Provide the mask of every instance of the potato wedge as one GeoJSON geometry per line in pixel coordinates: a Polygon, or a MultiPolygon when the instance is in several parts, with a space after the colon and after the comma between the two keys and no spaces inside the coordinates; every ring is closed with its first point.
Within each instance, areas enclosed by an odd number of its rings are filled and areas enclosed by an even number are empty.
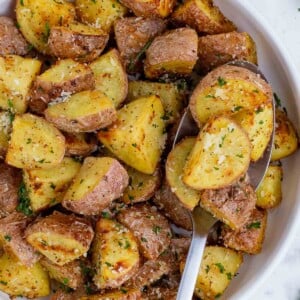
{"type": "Polygon", "coordinates": [[[12,296],[17,296],[21,295],[25,297],[32,298],[48,296],[50,293],[50,284],[47,272],[43,269],[39,263],[37,263],[31,267],[25,266],[7,254],[5,254],[0,257],[0,290],[12,296]]]}
{"type": "Polygon", "coordinates": [[[20,30],[28,42],[33,45],[36,49],[45,54],[49,54],[49,49],[47,43],[51,28],[58,25],[62,26],[73,21],[75,17],[75,10],[73,4],[65,0],[55,1],[41,0],[37,1],[33,0],[16,1],[16,13],[17,21],[20,27],[20,30]]]}
{"type": "Polygon", "coordinates": [[[101,294],[90,295],[86,296],[82,296],[79,300],[138,300],[142,299],[141,296],[141,291],[137,289],[128,289],[122,288],[119,290],[113,291],[109,291],[105,293],[101,294]]]}
{"type": "Polygon", "coordinates": [[[256,205],[261,208],[266,209],[270,209],[275,207],[279,205],[282,199],[282,188],[283,170],[281,166],[271,165],[268,168],[263,180],[260,184],[256,191],[257,199],[256,205]]]}
{"type": "Polygon", "coordinates": [[[127,228],[115,221],[110,219],[101,218],[96,225],[96,233],[94,242],[92,248],[92,261],[97,273],[93,277],[94,282],[99,289],[108,288],[117,288],[132,277],[137,271],[139,267],[139,263],[140,259],[139,255],[138,246],[134,236],[127,228]]]}
{"type": "Polygon", "coordinates": [[[117,120],[108,130],[98,132],[98,138],[102,144],[106,147],[121,160],[125,162],[128,165],[145,174],[153,174],[160,159],[160,156],[164,147],[165,139],[164,131],[165,127],[164,120],[163,122],[164,110],[162,104],[159,98],[155,96],[150,96],[148,97],[140,98],[128,104],[119,110],[117,120]]]}
{"type": "Polygon", "coordinates": [[[270,85],[260,77],[254,73],[244,68],[234,66],[224,65],[213,70],[201,80],[194,90],[191,97],[189,106],[192,114],[195,120],[200,126],[206,122],[211,116],[223,114],[232,114],[242,109],[247,109],[258,112],[263,109],[265,105],[271,104],[273,95],[270,85]]]}
{"type": "Polygon", "coordinates": [[[60,266],[64,265],[74,260],[87,253],[94,236],[94,233],[92,228],[88,221],[74,215],[66,215],[56,211],[54,213],[46,217],[37,219],[34,223],[27,227],[25,234],[26,240],[38,251],[48,258],[52,262],[60,266]]]}
{"type": "Polygon", "coordinates": [[[95,88],[94,87],[94,79],[92,71],[87,65],[81,64],[71,59],[66,59],[62,60],[59,60],[46,71],[36,78],[32,88],[30,102],[30,107],[34,112],[41,113],[47,108],[47,104],[52,101],[55,102],[62,102],[69,96],[74,93],[95,88]]]}
{"type": "Polygon", "coordinates": [[[87,156],[93,152],[97,150],[97,139],[95,135],[94,134],[80,133],[70,133],[64,132],[66,146],[66,150],[65,155],[68,156],[80,156],[84,157],[87,156]]]}
{"type": "Polygon", "coordinates": [[[262,246],[264,239],[267,222],[267,211],[263,210],[254,209],[251,214],[249,218],[242,228],[237,230],[233,230],[225,225],[223,226],[221,236],[225,246],[234,249],[238,251],[242,251],[251,254],[257,254],[261,252],[262,246]]]}
{"type": "Polygon", "coordinates": [[[75,22],[73,23],[67,25],[69,26],[60,26],[52,27],[50,31],[48,42],[49,52],[56,57],[65,59],[68,58],[74,59],[83,62],[90,62],[97,58],[101,54],[105,47],[108,41],[109,35],[105,32],[100,29],[96,28],[80,23],[75,22]]]}
{"type": "Polygon", "coordinates": [[[155,95],[159,97],[163,105],[165,112],[164,121],[165,119],[166,124],[172,124],[176,122],[179,118],[184,105],[184,95],[174,83],[165,83],[142,81],[130,81],[128,86],[128,90],[127,101],[130,102],[137,99],[141,97],[145,97],[155,95]]]}
{"type": "Polygon", "coordinates": [[[8,148],[11,130],[12,130],[12,119],[13,117],[11,113],[9,112],[1,111],[0,114],[0,158],[4,158],[6,154],[8,148]]]}
{"type": "Polygon", "coordinates": [[[257,64],[257,58],[256,47],[255,43],[249,34],[245,32],[239,32],[233,31],[231,32],[223,33],[203,36],[199,37],[198,48],[198,60],[197,67],[204,73],[209,71],[216,67],[220,66],[230,61],[235,60],[245,60],[257,64]]]}
{"type": "Polygon", "coordinates": [[[115,21],[119,18],[123,17],[127,12],[127,8],[122,5],[119,1],[115,0],[88,1],[84,0],[75,0],[75,4],[77,16],[83,23],[91,25],[97,28],[101,28],[104,31],[109,33],[115,21]]]}
{"type": "Polygon", "coordinates": [[[298,149],[299,145],[299,140],[294,126],[286,114],[283,110],[276,109],[275,132],[274,143],[272,148],[271,161],[275,161],[286,157],[294,153],[298,149]]]}
{"type": "Polygon", "coordinates": [[[80,214],[89,215],[96,215],[100,214],[102,210],[108,207],[112,201],[120,197],[122,193],[128,184],[128,175],[126,171],[119,162],[115,159],[107,157],[86,157],[79,172],[74,179],[71,185],[67,191],[61,204],[67,209],[80,214]]]}
{"type": "Polygon", "coordinates": [[[188,28],[176,28],[178,29],[171,30],[160,36],[156,37],[146,51],[146,58],[144,64],[144,70],[146,77],[151,79],[156,78],[164,74],[168,74],[187,75],[191,73],[197,61],[198,41],[198,37],[195,30],[188,28]]]}
{"type": "Polygon", "coordinates": [[[170,243],[171,232],[169,224],[166,218],[157,211],[156,207],[145,204],[138,204],[120,212],[117,217],[118,221],[123,224],[131,230],[137,239],[142,253],[146,258],[151,259],[156,259],[163,251],[167,249],[170,243]]]}
{"type": "Polygon", "coordinates": [[[45,169],[23,170],[23,178],[30,201],[30,205],[34,213],[48,208],[56,204],[61,202],[63,198],[65,193],[69,186],[72,180],[78,172],[80,168],[81,164],[71,158],[65,157],[59,165],[49,169],[45,169]]]}
{"type": "Polygon", "coordinates": [[[212,0],[187,0],[181,5],[176,9],[172,15],[172,19],[178,23],[182,25],[187,25],[197,30],[198,33],[202,35],[205,34],[213,34],[229,32],[236,30],[236,26],[222,14],[218,7],[214,5],[212,0]]]}
{"type": "Polygon", "coordinates": [[[46,119],[60,129],[64,131],[73,133],[88,132],[92,132],[108,126],[116,120],[116,111],[113,102],[107,97],[97,90],[88,90],[72,95],[65,101],[61,103],[52,104],[44,111],[46,119]]]}
{"type": "Polygon", "coordinates": [[[11,113],[23,113],[27,110],[29,91],[31,86],[36,76],[39,72],[41,67],[41,63],[39,60],[30,58],[24,58],[19,56],[13,55],[9,55],[4,57],[0,57],[0,108],[2,109],[11,111],[11,113]]]}
{"type": "Polygon", "coordinates": [[[128,88],[128,82],[127,75],[124,69],[118,52],[116,49],[112,49],[100,57],[90,64],[90,68],[92,69],[94,75],[95,81],[95,89],[100,91],[113,101],[116,108],[126,99],[128,88]]]}
{"type": "Polygon", "coordinates": [[[182,182],[190,187],[198,190],[205,189],[216,189],[230,185],[246,172],[249,166],[251,149],[249,138],[241,127],[231,119],[223,116],[219,116],[210,119],[203,128],[197,137],[196,142],[184,166],[182,182]]]}
{"type": "Polygon", "coordinates": [[[163,18],[168,16],[171,13],[176,2],[175,0],[146,0],[148,1],[140,0],[121,0],[122,5],[123,4],[131,10],[136,16],[141,17],[159,17],[163,18]]]}
{"type": "Polygon", "coordinates": [[[64,137],[52,124],[41,118],[31,114],[23,114],[25,115],[15,117],[10,142],[6,156],[6,163],[19,168],[31,169],[36,168],[50,168],[59,164],[63,159],[65,151],[65,141],[64,137]]]}
{"type": "Polygon", "coordinates": [[[129,177],[129,184],[124,191],[121,197],[122,201],[127,204],[130,204],[146,201],[150,199],[154,195],[156,191],[159,187],[161,180],[161,174],[158,168],[154,173],[150,175],[142,173],[130,167],[125,167],[128,173],[129,177]]]}

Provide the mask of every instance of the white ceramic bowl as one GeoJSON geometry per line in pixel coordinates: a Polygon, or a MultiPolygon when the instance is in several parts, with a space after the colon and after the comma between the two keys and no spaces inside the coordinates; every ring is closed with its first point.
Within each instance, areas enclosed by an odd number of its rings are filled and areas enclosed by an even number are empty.
{"type": "MultiPolygon", "coordinates": [[[[264,280],[269,275],[285,253],[295,233],[297,219],[300,219],[300,173],[299,169],[300,163],[300,154],[299,152],[283,161],[284,172],[283,189],[283,200],[279,208],[273,211],[269,215],[266,236],[262,253],[258,255],[250,257],[245,257],[245,261],[240,270],[238,275],[232,282],[222,298],[223,299],[249,299],[251,295],[264,280]]],[[[290,118],[298,129],[300,125],[300,86],[297,86],[297,72],[291,60],[287,55],[280,42],[272,31],[266,24],[261,16],[245,0],[215,0],[215,3],[220,7],[224,14],[237,24],[239,30],[249,32],[255,41],[258,49],[259,66],[268,79],[272,86],[274,91],[284,100],[283,104],[287,109],[290,118]]],[[[16,1],[8,0],[0,0],[0,15],[12,15],[12,6],[16,1]]],[[[0,293],[0,299],[6,300],[8,297],[0,293]]]]}

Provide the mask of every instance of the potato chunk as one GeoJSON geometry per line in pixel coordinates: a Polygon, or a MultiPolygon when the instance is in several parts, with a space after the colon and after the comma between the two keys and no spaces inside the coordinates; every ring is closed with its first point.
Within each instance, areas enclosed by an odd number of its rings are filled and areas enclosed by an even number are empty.
{"type": "Polygon", "coordinates": [[[96,269],[96,273],[93,279],[95,284],[99,289],[108,288],[115,288],[120,286],[136,273],[139,267],[139,260],[140,262],[138,247],[134,236],[128,229],[114,220],[101,218],[96,225],[96,234],[92,249],[92,262],[96,269]]]}
{"type": "Polygon", "coordinates": [[[127,75],[124,69],[117,50],[116,49],[112,49],[91,63],[90,66],[93,72],[95,80],[95,89],[101,92],[111,99],[116,107],[120,106],[120,105],[125,99],[127,95],[128,87],[128,82],[127,75]]]}
{"type": "Polygon", "coordinates": [[[221,235],[225,246],[234,249],[238,251],[242,251],[251,254],[257,254],[261,251],[266,229],[267,221],[267,211],[263,210],[254,209],[251,214],[247,221],[241,229],[235,230],[230,229],[227,225],[223,226],[221,235]]]}
{"type": "Polygon", "coordinates": [[[183,182],[192,188],[197,189],[215,189],[227,186],[235,181],[246,172],[249,166],[251,149],[249,138],[245,132],[232,119],[222,116],[212,118],[208,121],[199,134],[184,167],[183,174],[183,182]]]}
{"type": "Polygon", "coordinates": [[[94,236],[94,232],[89,222],[74,215],[66,215],[56,211],[53,214],[46,217],[37,219],[34,223],[29,226],[25,232],[25,236],[28,242],[38,251],[48,258],[52,262],[60,266],[64,265],[78,258],[87,252],[94,236]]]}
{"type": "Polygon", "coordinates": [[[108,207],[112,201],[120,197],[122,193],[128,184],[128,175],[126,171],[119,162],[115,159],[107,157],[87,157],[84,162],[79,172],[74,179],[71,185],[65,195],[62,204],[67,209],[80,214],[91,215],[96,215],[100,214],[102,210],[108,207]]]}
{"type": "Polygon", "coordinates": [[[120,212],[121,213],[117,216],[118,220],[131,230],[137,239],[142,253],[146,258],[151,259],[155,259],[165,250],[166,250],[170,243],[171,232],[170,227],[166,218],[157,211],[156,207],[151,206],[147,204],[139,204],[120,212]]]}
{"type": "Polygon", "coordinates": [[[197,30],[198,33],[203,34],[213,34],[229,32],[236,30],[236,26],[222,14],[218,7],[214,6],[214,5],[212,0],[187,0],[174,11],[172,18],[177,22],[183,25],[187,25],[197,30]]]}
{"type": "Polygon", "coordinates": [[[41,118],[31,114],[25,114],[21,116],[16,116],[13,124],[13,128],[10,142],[6,157],[6,163],[19,168],[31,169],[36,168],[50,168],[59,164],[63,159],[65,151],[65,141],[64,137],[52,124],[41,118]]]}
{"type": "Polygon", "coordinates": [[[11,111],[11,113],[23,113],[26,111],[28,104],[28,97],[30,88],[36,76],[39,72],[41,67],[41,62],[36,59],[28,58],[24,58],[19,56],[13,55],[9,55],[4,57],[0,57],[0,108],[11,111]]]}
{"type": "Polygon", "coordinates": [[[32,88],[30,103],[30,107],[34,112],[41,113],[47,108],[47,104],[52,101],[59,102],[64,101],[66,97],[67,97],[74,93],[94,88],[94,79],[92,71],[88,66],[79,63],[71,59],[67,59],[63,60],[59,60],[47,70],[39,76],[36,79],[32,88]]]}
{"type": "Polygon", "coordinates": [[[1,113],[0,111],[0,158],[4,158],[6,154],[8,148],[11,130],[12,130],[12,124],[11,124],[13,116],[12,116],[11,112],[2,111],[1,113]]]}
{"type": "Polygon", "coordinates": [[[105,47],[108,41],[109,35],[105,32],[100,29],[95,28],[81,23],[74,23],[76,22],[70,24],[66,27],[62,26],[52,27],[50,31],[49,39],[48,40],[49,50],[51,54],[57,57],[67,59],[65,58],[69,58],[77,60],[83,62],[90,62],[97,58],[101,54],[105,47]]]}
{"type": "Polygon", "coordinates": [[[47,272],[43,269],[39,263],[37,263],[31,267],[25,266],[7,254],[0,257],[0,290],[12,296],[17,296],[21,295],[25,297],[32,298],[42,297],[50,295],[50,284],[47,272]]]}
{"type": "Polygon", "coordinates": [[[260,184],[256,191],[257,199],[256,205],[261,208],[268,209],[273,208],[279,205],[282,199],[282,188],[283,170],[281,166],[270,165],[268,168],[263,180],[260,184]]]}
{"type": "Polygon", "coordinates": [[[66,145],[66,151],[65,155],[68,156],[80,156],[84,157],[87,156],[93,152],[97,150],[97,139],[95,135],[94,134],[80,133],[64,133],[66,145]]]}
{"type": "Polygon", "coordinates": [[[145,174],[153,174],[160,159],[160,156],[164,147],[165,138],[164,131],[165,125],[163,120],[164,110],[161,102],[159,98],[155,96],[148,96],[150,97],[140,98],[130,103],[122,108],[118,111],[117,121],[105,131],[98,132],[98,139],[116,156],[130,166],[145,174]]]}
{"type": "Polygon", "coordinates": [[[72,180],[78,172],[80,168],[80,163],[75,161],[71,158],[64,158],[62,162],[58,165],[49,169],[45,169],[23,170],[23,178],[30,201],[30,205],[33,211],[35,212],[43,210],[56,204],[61,202],[66,191],[72,180]]]}
{"type": "Polygon", "coordinates": [[[191,73],[197,61],[198,41],[197,33],[193,29],[187,28],[179,28],[177,29],[171,30],[162,35],[155,38],[149,47],[146,52],[146,59],[144,65],[145,74],[147,78],[156,78],[164,74],[169,73],[174,74],[187,75],[191,73]]]}

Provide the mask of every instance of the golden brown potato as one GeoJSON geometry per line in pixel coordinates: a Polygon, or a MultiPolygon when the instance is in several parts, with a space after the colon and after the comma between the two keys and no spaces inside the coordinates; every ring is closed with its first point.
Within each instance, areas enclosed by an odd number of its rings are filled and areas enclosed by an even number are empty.
{"type": "Polygon", "coordinates": [[[65,151],[65,139],[58,129],[44,119],[31,114],[24,114],[16,117],[13,123],[13,128],[10,142],[6,156],[6,163],[19,168],[31,169],[36,168],[50,168],[59,164],[63,159],[65,151]]]}
{"type": "Polygon", "coordinates": [[[62,204],[65,208],[77,213],[87,215],[97,215],[101,213],[101,211],[109,206],[113,200],[119,198],[128,184],[128,174],[121,164],[115,159],[107,157],[86,157],[82,166],[65,195],[62,204]]]}
{"type": "Polygon", "coordinates": [[[195,30],[188,28],[176,28],[178,29],[171,30],[160,36],[156,37],[146,51],[146,57],[144,65],[144,71],[147,78],[156,78],[164,74],[168,73],[182,75],[187,75],[191,73],[197,61],[198,41],[198,37],[195,30]]]}
{"type": "Polygon", "coordinates": [[[123,283],[127,281],[138,271],[140,259],[137,242],[132,232],[131,232],[125,227],[114,220],[111,219],[101,218],[96,225],[95,237],[92,249],[92,262],[95,268],[96,272],[93,278],[94,282],[99,289],[108,288],[115,288],[120,287],[123,283]]]}
{"type": "Polygon", "coordinates": [[[0,114],[0,159],[5,157],[8,148],[10,136],[12,128],[12,122],[13,116],[11,112],[7,111],[1,111],[0,114]]]}
{"type": "Polygon", "coordinates": [[[30,48],[29,45],[17,28],[15,25],[14,20],[10,18],[5,16],[1,16],[0,19],[0,55],[4,56],[5,55],[13,54],[23,56],[21,55],[26,55],[29,51],[30,48]]]}
{"type": "Polygon", "coordinates": [[[49,39],[48,40],[49,52],[56,57],[65,59],[68,58],[74,59],[83,62],[90,62],[97,58],[101,54],[105,47],[108,41],[109,35],[105,32],[100,29],[96,28],[80,23],[72,23],[67,26],[57,26],[50,29],[49,39]]]}
{"type": "Polygon", "coordinates": [[[256,74],[242,67],[225,65],[217,68],[212,71],[201,80],[194,90],[190,99],[189,107],[194,118],[200,127],[212,116],[223,114],[232,114],[242,109],[249,109],[258,113],[265,107],[263,106],[272,104],[273,95],[272,90],[269,84],[256,74]]]}
{"type": "Polygon", "coordinates": [[[282,199],[282,188],[283,170],[281,166],[270,165],[267,170],[263,180],[258,187],[256,191],[257,199],[256,205],[261,208],[268,209],[273,208],[279,205],[282,199]]]}
{"type": "Polygon", "coordinates": [[[168,16],[171,13],[176,2],[175,0],[146,0],[148,1],[140,0],[121,0],[122,5],[123,4],[131,10],[132,10],[135,15],[139,17],[159,17],[163,18],[168,16]]]}
{"type": "Polygon", "coordinates": [[[170,243],[171,232],[169,224],[166,218],[157,211],[156,207],[145,204],[138,204],[120,212],[117,217],[119,221],[131,230],[137,239],[142,253],[146,258],[151,259],[155,259],[165,250],[166,250],[170,243]]]}
{"type": "Polygon", "coordinates": [[[62,102],[69,96],[74,93],[95,88],[94,87],[94,79],[92,71],[87,65],[81,64],[71,59],[66,59],[62,60],[59,60],[47,70],[36,78],[32,88],[30,102],[30,107],[34,112],[41,113],[47,108],[47,104],[52,101],[55,102],[62,102]]]}
{"type": "Polygon", "coordinates": [[[164,134],[165,124],[163,120],[164,110],[160,99],[156,96],[150,96],[148,97],[140,98],[126,105],[118,111],[117,121],[110,127],[107,130],[98,132],[98,138],[103,145],[108,148],[111,152],[128,165],[145,174],[153,174],[157,167],[164,146],[166,135],[164,134]]]}
{"type": "Polygon", "coordinates": [[[213,1],[211,0],[187,0],[181,5],[176,9],[172,15],[172,19],[178,23],[182,25],[187,25],[197,30],[198,34],[213,34],[229,32],[236,30],[236,26],[222,14],[218,7],[214,6],[213,1]]]}
{"type": "Polygon", "coordinates": [[[66,215],[56,211],[52,214],[43,218],[39,218],[26,229],[25,234],[26,240],[38,251],[48,258],[52,262],[60,266],[64,265],[86,254],[94,236],[93,229],[88,221],[74,215],[66,215]]]}
{"type": "Polygon", "coordinates": [[[137,289],[128,289],[122,288],[119,290],[113,291],[109,291],[102,294],[98,294],[86,296],[81,297],[79,300],[138,300],[142,299],[141,296],[141,291],[137,289]]]}
{"type": "Polygon", "coordinates": [[[275,134],[274,143],[272,149],[271,160],[274,161],[284,158],[292,154],[297,150],[299,146],[299,142],[298,138],[297,133],[294,126],[286,114],[286,113],[281,110],[277,109],[276,110],[275,130],[275,134]]]}
{"type": "Polygon", "coordinates": [[[120,19],[115,22],[114,29],[115,37],[120,54],[123,62],[128,72],[132,72],[140,70],[142,56],[151,40],[156,36],[162,33],[166,28],[166,22],[159,18],[152,18],[128,17],[120,19]]]}
{"type": "Polygon", "coordinates": [[[43,269],[39,263],[37,263],[30,267],[25,266],[7,254],[5,254],[0,257],[0,290],[12,296],[16,296],[16,297],[21,295],[30,299],[33,298],[48,296],[50,293],[50,284],[47,272],[43,269]]]}
{"type": "Polygon", "coordinates": [[[251,214],[247,221],[241,229],[235,230],[230,229],[229,227],[225,225],[223,226],[221,235],[225,246],[234,249],[238,251],[242,251],[251,254],[258,254],[261,250],[264,239],[267,222],[267,211],[263,210],[254,209],[251,214]]]}
{"type": "Polygon", "coordinates": [[[65,102],[51,104],[44,112],[46,120],[52,123],[61,130],[73,133],[88,132],[92,132],[108,126],[116,120],[116,111],[113,102],[99,91],[95,90],[86,90],[72,95],[65,102]]]}
{"type": "Polygon", "coordinates": [[[198,60],[197,67],[203,72],[207,72],[230,61],[235,60],[245,60],[257,64],[257,58],[256,47],[255,43],[249,34],[245,32],[239,32],[234,31],[230,32],[199,37],[198,48],[198,60]]]}

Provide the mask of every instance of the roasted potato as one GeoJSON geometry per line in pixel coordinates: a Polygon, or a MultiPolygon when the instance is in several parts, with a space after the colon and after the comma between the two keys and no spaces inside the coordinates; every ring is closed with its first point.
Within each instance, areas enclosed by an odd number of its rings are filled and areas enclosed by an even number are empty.
{"type": "Polygon", "coordinates": [[[30,107],[34,112],[41,113],[47,108],[47,104],[52,101],[55,102],[62,102],[69,96],[74,93],[94,88],[94,79],[92,71],[87,65],[81,64],[71,59],[66,59],[62,60],[59,60],[47,70],[36,78],[32,88],[30,102],[30,107]]]}
{"type": "Polygon", "coordinates": [[[95,80],[95,89],[100,91],[113,101],[115,107],[119,107],[120,105],[125,99],[127,95],[128,87],[128,82],[127,75],[124,69],[118,52],[116,49],[112,49],[91,63],[90,66],[93,72],[95,80]]]}
{"type": "Polygon", "coordinates": [[[77,213],[87,215],[96,215],[100,214],[102,210],[108,207],[112,201],[120,197],[122,193],[128,184],[128,174],[121,164],[115,159],[107,157],[86,157],[82,166],[65,195],[62,204],[65,208],[77,213]]]}
{"type": "Polygon", "coordinates": [[[61,130],[73,133],[88,132],[92,132],[108,126],[114,122],[117,114],[113,102],[107,97],[97,90],[88,90],[72,95],[65,101],[61,103],[56,103],[51,105],[44,111],[46,120],[52,123],[61,130]]]}
{"type": "Polygon", "coordinates": [[[162,33],[166,28],[166,22],[159,18],[153,18],[129,17],[127,18],[123,18],[116,21],[114,26],[114,30],[116,42],[123,62],[129,73],[133,72],[140,69],[142,56],[148,45],[153,38],[158,35],[162,33]]]}
{"type": "Polygon", "coordinates": [[[146,58],[144,64],[144,71],[147,78],[153,79],[165,74],[187,75],[191,73],[197,61],[198,41],[198,37],[195,30],[188,28],[177,28],[169,31],[160,36],[156,37],[146,51],[146,58]]]}
{"type": "Polygon", "coordinates": [[[261,250],[264,239],[267,222],[267,211],[263,210],[254,209],[251,214],[247,221],[241,229],[233,230],[226,225],[223,226],[221,236],[225,246],[234,249],[238,251],[242,251],[251,254],[258,254],[261,250]]]}
{"type": "Polygon", "coordinates": [[[162,83],[158,82],[138,81],[130,81],[128,86],[128,90],[127,101],[130,102],[137,99],[141,97],[145,97],[155,95],[159,97],[163,105],[165,112],[164,120],[167,124],[171,124],[176,122],[179,118],[184,105],[184,95],[174,83],[162,83]]]}
{"type": "Polygon", "coordinates": [[[79,0],[75,0],[75,4],[77,16],[83,23],[91,25],[97,28],[101,28],[104,32],[105,31],[109,33],[115,21],[119,18],[123,17],[127,13],[127,9],[120,2],[116,0],[103,0],[99,1],[95,0],[93,1],[79,0]]]}
{"type": "Polygon", "coordinates": [[[257,199],[256,205],[261,208],[268,209],[273,208],[279,205],[282,199],[282,187],[283,171],[281,166],[270,165],[267,170],[262,182],[261,182],[256,191],[257,199]]]}
{"type": "Polygon", "coordinates": [[[95,268],[96,272],[93,278],[94,282],[99,289],[120,287],[123,283],[130,279],[137,271],[139,267],[140,258],[139,255],[138,246],[134,236],[128,229],[114,220],[111,219],[101,218],[96,225],[95,237],[92,248],[92,261],[95,268]]]}
{"type": "Polygon", "coordinates": [[[39,72],[41,67],[41,63],[39,60],[30,58],[24,58],[19,56],[13,55],[7,55],[9,56],[0,57],[0,108],[7,110],[11,112],[11,114],[18,113],[23,113],[26,111],[28,104],[28,99],[30,88],[36,76],[39,72]]]}
{"type": "Polygon", "coordinates": [[[255,207],[256,201],[256,196],[255,192],[250,184],[246,182],[240,180],[240,181],[230,186],[221,189],[213,190],[205,190],[201,195],[201,201],[200,203],[203,208],[211,213],[218,219],[229,226],[230,228],[235,229],[241,228],[249,218],[252,212],[255,207]]]}
{"type": "Polygon", "coordinates": [[[20,30],[28,42],[41,52],[45,54],[49,54],[49,49],[47,44],[51,28],[54,26],[63,26],[73,21],[75,17],[75,10],[73,4],[65,0],[55,1],[41,0],[37,1],[33,0],[16,1],[16,15],[20,30]]]}
{"type": "Polygon", "coordinates": [[[8,148],[11,130],[12,128],[12,124],[11,124],[13,116],[11,113],[12,112],[1,111],[0,114],[0,158],[4,158],[6,154],[8,148]]]}
{"type": "Polygon", "coordinates": [[[50,168],[59,164],[63,159],[65,151],[65,140],[63,135],[51,124],[44,119],[31,114],[25,114],[20,116],[16,116],[14,122],[10,142],[6,156],[6,163],[19,168],[31,169],[36,168],[50,168]]]}
{"type": "Polygon", "coordinates": [[[286,114],[286,113],[279,109],[276,109],[275,131],[275,135],[274,142],[272,149],[271,160],[274,161],[282,159],[292,154],[297,150],[299,146],[299,142],[298,138],[297,133],[294,126],[286,114]]]}
{"type": "Polygon", "coordinates": [[[267,105],[271,104],[273,95],[272,90],[269,84],[256,74],[242,67],[224,65],[213,70],[201,80],[192,93],[190,100],[189,107],[196,122],[201,126],[212,116],[223,114],[232,114],[242,109],[248,109],[253,111],[260,112],[267,105]]]}
{"type": "Polygon", "coordinates": [[[197,67],[204,73],[209,71],[216,67],[220,66],[230,61],[235,60],[245,60],[257,64],[257,58],[256,47],[255,43],[249,34],[245,32],[239,32],[234,31],[230,32],[199,37],[198,48],[198,60],[197,67]]]}
{"type": "Polygon", "coordinates": [[[0,55],[3,56],[11,54],[18,55],[23,56],[21,55],[26,55],[29,51],[30,48],[29,45],[17,28],[15,25],[14,20],[10,18],[5,16],[1,16],[0,19],[0,55]]]}
{"type": "Polygon", "coordinates": [[[145,174],[153,174],[156,169],[158,163],[164,146],[166,136],[164,134],[165,124],[163,120],[164,110],[160,99],[156,96],[150,96],[148,97],[140,98],[126,105],[118,111],[117,121],[110,127],[107,130],[98,132],[98,138],[102,144],[106,147],[121,160],[128,165],[145,174]]]}
{"type": "Polygon", "coordinates": [[[249,139],[245,131],[235,122],[229,118],[222,116],[210,118],[197,137],[196,142],[184,166],[182,182],[192,188],[200,190],[205,189],[216,189],[228,186],[234,182],[247,171],[250,161],[251,148],[249,139]]]}
{"type": "Polygon", "coordinates": [[[36,169],[30,170],[28,169],[23,171],[23,178],[30,202],[31,209],[35,212],[41,211],[46,209],[56,204],[61,202],[63,198],[65,193],[69,186],[72,180],[78,172],[80,168],[81,164],[71,158],[65,157],[60,164],[52,168],[46,169],[36,169]]]}
{"type": "Polygon", "coordinates": [[[86,254],[94,236],[93,229],[88,221],[74,215],[67,215],[56,211],[52,214],[43,218],[39,218],[33,223],[28,226],[25,232],[25,236],[28,243],[32,245],[36,250],[44,255],[52,262],[60,266],[64,265],[86,254]]]}
{"type": "Polygon", "coordinates": [[[128,289],[122,288],[119,290],[111,291],[101,294],[90,295],[81,297],[79,300],[138,300],[142,299],[141,296],[141,291],[137,289],[128,289]]]}
{"type": "Polygon", "coordinates": [[[12,296],[19,296],[21,295],[25,297],[32,298],[48,296],[50,293],[50,284],[47,272],[43,269],[39,263],[34,264],[32,267],[28,267],[19,262],[7,254],[5,254],[0,257],[0,290],[12,296]]]}
{"type": "Polygon", "coordinates": [[[65,26],[57,26],[50,29],[49,39],[48,40],[49,52],[56,57],[65,59],[68,58],[74,59],[83,62],[90,62],[97,58],[101,54],[105,47],[108,41],[109,35],[105,32],[100,29],[96,28],[80,23],[75,22],[65,26]]]}
{"type": "Polygon", "coordinates": [[[131,230],[137,239],[142,253],[146,258],[151,259],[156,259],[163,251],[167,249],[170,243],[171,232],[169,224],[166,218],[157,211],[156,207],[145,204],[138,204],[127,209],[123,210],[118,214],[117,219],[123,224],[131,230]]]}
{"type": "Polygon", "coordinates": [[[17,207],[19,202],[18,199],[18,190],[22,180],[22,176],[21,171],[17,169],[10,166],[4,163],[0,163],[0,218],[7,216],[13,212],[14,212],[17,207]]]}
{"type": "Polygon", "coordinates": [[[219,8],[214,5],[212,0],[187,0],[181,5],[176,9],[172,15],[172,19],[177,23],[183,25],[187,25],[197,30],[198,34],[215,34],[229,32],[236,30],[236,26],[229,20],[223,15],[219,8]]]}

